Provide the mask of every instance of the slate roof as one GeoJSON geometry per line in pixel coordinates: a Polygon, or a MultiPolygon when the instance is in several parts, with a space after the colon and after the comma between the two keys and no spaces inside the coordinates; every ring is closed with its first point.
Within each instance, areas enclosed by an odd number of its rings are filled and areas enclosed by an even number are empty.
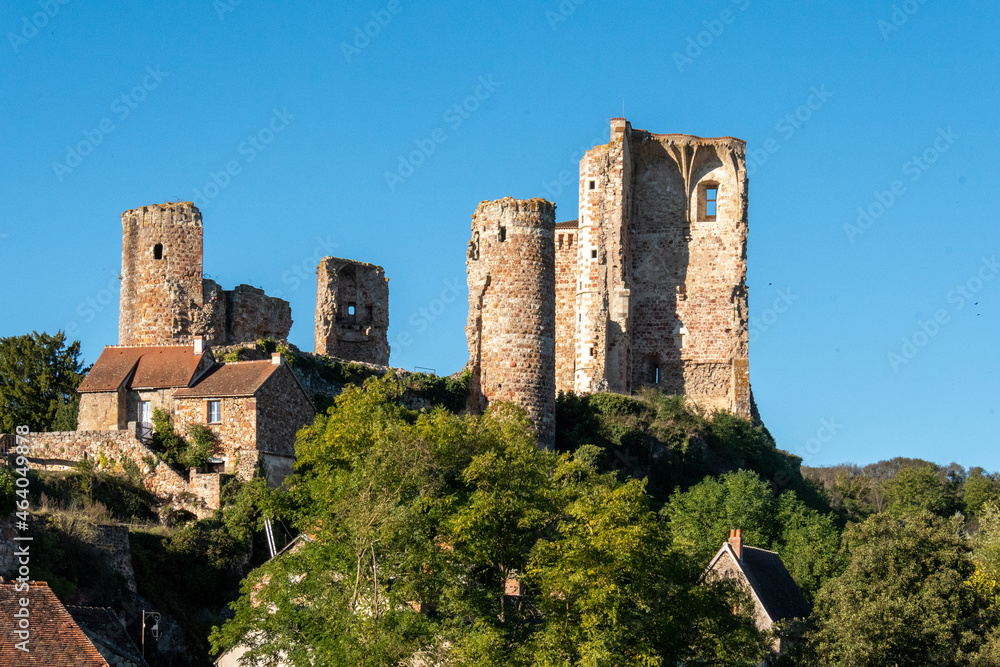
{"type": "Polygon", "coordinates": [[[203,398],[252,396],[269,377],[281,367],[270,360],[258,361],[231,362],[215,366],[198,379],[196,383],[190,387],[177,390],[174,394],[174,398],[203,398]]]}
{"type": "Polygon", "coordinates": [[[15,592],[15,582],[0,583],[0,665],[17,665],[21,667],[108,667],[108,663],[76,623],[45,582],[29,582],[29,591],[15,592]],[[18,600],[22,596],[29,600],[29,652],[24,652],[14,645],[22,640],[16,634],[14,613],[20,608],[18,600]]]}
{"type": "Polygon", "coordinates": [[[81,393],[115,391],[125,383],[129,389],[185,387],[189,385],[206,351],[201,355],[195,355],[193,345],[172,346],[107,346],[77,390],[81,393]]]}
{"type": "Polygon", "coordinates": [[[66,606],[67,611],[102,654],[106,655],[110,652],[139,665],[146,665],[140,650],[129,636],[115,612],[110,607],[66,606]]]}
{"type": "Polygon", "coordinates": [[[811,612],[811,607],[789,573],[779,555],[775,552],[744,545],[742,549],[743,558],[740,564],[750,583],[769,616],[775,621],[790,618],[807,618],[811,612]]]}
{"type": "Polygon", "coordinates": [[[794,618],[807,618],[811,612],[811,607],[785,566],[777,552],[742,545],[742,560],[737,558],[734,548],[727,541],[713,559],[708,569],[713,569],[721,556],[725,555],[736,563],[745,576],[755,595],[772,621],[794,618]]]}

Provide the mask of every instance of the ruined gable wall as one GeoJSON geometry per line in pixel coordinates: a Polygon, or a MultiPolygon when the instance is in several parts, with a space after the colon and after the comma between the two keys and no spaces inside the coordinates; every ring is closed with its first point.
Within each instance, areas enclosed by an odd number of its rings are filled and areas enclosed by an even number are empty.
{"type": "Polygon", "coordinates": [[[743,141],[731,139],[701,139],[684,135],[652,135],[639,131],[632,136],[635,153],[635,212],[632,226],[632,355],[630,373],[633,387],[658,383],[667,393],[684,393],[708,409],[725,409],[750,417],[749,398],[739,399],[736,375],[741,373],[748,398],[746,291],[746,183],[743,141]],[[715,221],[706,214],[706,193],[709,186],[718,187],[715,221]]]}
{"type": "Polygon", "coordinates": [[[257,407],[255,397],[200,398],[176,398],[174,415],[176,432],[186,436],[188,426],[192,424],[204,424],[217,436],[218,446],[215,456],[225,459],[225,473],[235,475],[240,481],[247,481],[253,478],[257,461],[256,433],[257,423],[257,407]],[[208,424],[208,400],[221,400],[221,424],[208,424]]]}
{"type": "Polygon", "coordinates": [[[320,261],[317,271],[317,301],[315,319],[314,352],[348,360],[385,365],[389,363],[390,348],[388,342],[388,282],[381,266],[326,256],[320,261]]]}
{"type": "Polygon", "coordinates": [[[474,409],[483,410],[493,401],[509,401],[524,407],[533,421],[540,446],[551,447],[554,442],[555,380],[555,292],[554,205],[542,199],[520,200],[506,198],[481,202],[472,217],[472,232],[467,261],[470,306],[467,329],[472,375],[470,403],[474,409]]]}

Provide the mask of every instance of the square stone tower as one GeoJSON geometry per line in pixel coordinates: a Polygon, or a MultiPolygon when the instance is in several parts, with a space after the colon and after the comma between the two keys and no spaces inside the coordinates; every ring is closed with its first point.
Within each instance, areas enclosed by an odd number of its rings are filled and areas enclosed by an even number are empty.
{"type": "Polygon", "coordinates": [[[656,134],[634,129],[624,118],[611,119],[611,142],[589,150],[580,162],[579,221],[559,224],[565,249],[556,253],[575,253],[575,299],[557,299],[557,389],[580,394],[601,391],[629,393],[643,386],[659,386],[667,393],[684,394],[706,409],[723,409],[757,420],[748,378],[748,324],[746,274],[747,215],[747,180],[744,141],[730,137],[704,138],[679,134],[656,134]],[[568,241],[575,231],[573,247],[568,241]]]}
{"type": "Polygon", "coordinates": [[[315,321],[314,352],[344,359],[384,365],[389,364],[390,348],[387,336],[389,321],[388,302],[389,290],[383,267],[368,263],[326,256],[320,261],[317,271],[317,293],[315,321]]]}

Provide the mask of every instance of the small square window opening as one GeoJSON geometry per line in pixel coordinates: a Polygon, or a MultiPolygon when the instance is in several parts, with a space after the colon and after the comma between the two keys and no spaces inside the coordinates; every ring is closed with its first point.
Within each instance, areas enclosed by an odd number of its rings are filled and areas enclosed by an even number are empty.
{"type": "Polygon", "coordinates": [[[591,190],[595,190],[596,188],[596,181],[594,180],[590,180],[589,183],[589,189],[591,190]]]}

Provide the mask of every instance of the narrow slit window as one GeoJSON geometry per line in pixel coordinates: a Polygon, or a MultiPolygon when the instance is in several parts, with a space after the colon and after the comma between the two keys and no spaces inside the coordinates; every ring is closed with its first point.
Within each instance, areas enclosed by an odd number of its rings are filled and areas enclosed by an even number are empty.
{"type": "Polygon", "coordinates": [[[356,313],[356,304],[352,303],[351,302],[348,306],[348,315],[353,317],[356,313]]]}
{"type": "Polygon", "coordinates": [[[710,220],[716,219],[718,187],[716,186],[707,186],[706,191],[705,205],[706,207],[706,218],[710,220]]]}
{"type": "Polygon", "coordinates": [[[591,190],[595,190],[596,188],[596,181],[594,180],[590,180],[589,183],[589,189],[591,190]]]}
{"type": "Polygon", "coordinates": [[[591,257],[592,259],[596,259],[598,255],[598,251],[595,249],[594,248],[591,252],[591,257]]]}
{"type": "Polygon", "coordinates": [[[498,238],[499,242],[504,242],[506,238],[506,227],[502,226],[499,229],[498,238]]]}
{"type": "Polygon", "coordinates": [[[156,243],[153,248],[153,258],[156,260],[161,260],[163,255],[163,251],[162,244],[156,243]]]}

